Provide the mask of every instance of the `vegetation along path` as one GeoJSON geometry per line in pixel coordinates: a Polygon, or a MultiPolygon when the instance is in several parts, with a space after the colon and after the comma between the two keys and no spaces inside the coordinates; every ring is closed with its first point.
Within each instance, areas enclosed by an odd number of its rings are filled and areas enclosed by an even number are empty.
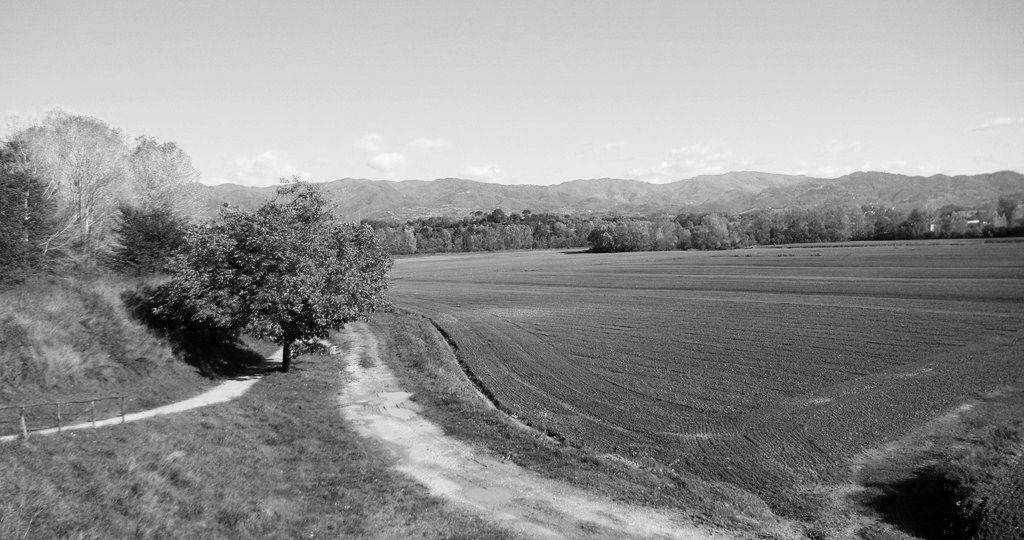
{"type": "Polygon", "coordinates": [[[577,488],[537,475],[518,466],[478,452],[469,445],[445,435],[442,430],[419,414],[418,407],[398,384],[392,372],[379,358],[377,339],[364,323],[349,323],[344,334],[347,344],[346,371],[351,378],[340,396],[343,415],[362,435],[380,440],[398,457],[396,468],[426,486],[434,494],[474,511],[499,524],[529,536],[544,537],[603,537],[716,538],[724,535],[688,524],[670,512],[627,505],[581,491],[577,488]]]}
{"type": "MultiPolygon", "coordinates": [[[[30,435],[49,435],[63,431],[96,428],[137,421],[158,416],[173,414],[230,401],[240,397],[252,387],[262,376],[255,375],[230,379],[202,393],[187,399],[154,408],[127,414],[123,417],[119,416],[91,422],[85,422],[63,426],[58,431],[57,427],[32,431],[30,435]]],[[[281,363],[282,350],[280,349],[267,358],[268,363],[281,363]]],[[[0,443],[19,439],[20,435],[0,436],[0,443]]]]}

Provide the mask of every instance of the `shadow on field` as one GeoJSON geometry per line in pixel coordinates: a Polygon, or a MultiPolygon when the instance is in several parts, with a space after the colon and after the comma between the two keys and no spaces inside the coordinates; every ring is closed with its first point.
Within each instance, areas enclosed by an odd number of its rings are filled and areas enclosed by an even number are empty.
{"type": "Polygon", "coordinates": [[[261,354],[248,347],[231,332],[211,324],[198,323],[187,310],[177,308],[154,287],[144,287],[138,290],[122,293],[122,300],[131,316],[152,330],[164,336],[172,345],[176,354],[184,361],[197,369],[204,375],[214,377],[235,377],[261,374],[277,368],[268,366],[261,354]]]}
{"type": "Polygon", "coordinates": [[[591,249],[587,248],[585,249],[579,249],[573,250],[561,251],[560,254],[571,255],[591,254],[596,253],[589,250],[591,249]]]}
{"type": "Polygon", "coordinates": [[[983,515],[983,502],[979,504],[972,500],[972,489],[962,471],[947,463],[940,463],[916,469],[910,476],[887,482],[869,482],[864,485],[869,489],[860,503],[877,512],[884,521],[911,535],[926,539],[974,538],[977,532],[983,515]]]}

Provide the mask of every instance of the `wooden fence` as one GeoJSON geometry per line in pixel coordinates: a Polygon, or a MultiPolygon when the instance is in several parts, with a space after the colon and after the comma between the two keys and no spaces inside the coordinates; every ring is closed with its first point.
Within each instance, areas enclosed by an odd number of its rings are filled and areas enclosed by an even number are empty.
{"type": "Polygon", "coordinates": [[[0,438],[8,438],[12,435],[19,435],[26,440],[32,432],[60,432],[67,428],[80,429],[91,426],[96,427],[97,421],[109,420],[118,416],[111,416],[97,419],[97,403],[106,404],[116,401],[121,422],[125,422],[125,395],[115,395],[79,400],[72,400],[22,405],[0,406],[0,438]],[[87,405],[87,411],[82,407],[75,409],[74,405],[87,405]],[[14,430],[2,428],[14,424],[14,430]],[[17,416],[12,415],[10,411],[17,411],[17,416]]]}

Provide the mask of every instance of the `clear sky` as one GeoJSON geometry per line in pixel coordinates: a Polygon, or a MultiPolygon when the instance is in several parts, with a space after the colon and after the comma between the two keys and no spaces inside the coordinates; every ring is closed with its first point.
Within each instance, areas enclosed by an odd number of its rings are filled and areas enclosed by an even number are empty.
{"type": "Polygon", "coordinates": [[[1024,170],[1024,2],[821,2],[487,1],[385,2],[54,2],[0,0],[0,128],[8,131],[55,106],[100,117],[132,135],[145,133],[181,144],[209,183],[270,184],[281,174],[306,174],[318,181],[349,177],[392,179],[459,177],[511,183],[549,184],[577,178],[624,177],[661,181],[739,169],[832,176],[863,168],[919,174],[1024,170]]]}

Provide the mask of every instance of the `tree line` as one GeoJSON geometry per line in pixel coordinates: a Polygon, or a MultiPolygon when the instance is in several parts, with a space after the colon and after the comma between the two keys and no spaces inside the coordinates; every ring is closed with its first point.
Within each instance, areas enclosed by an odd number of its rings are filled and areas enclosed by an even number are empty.
{"type": "Polygon", "coordinates": [[[487,213],[478,211],[462,218],[442,217],[419,218],[406,221],[364,220],[374,231],[380,241],[394,254],[488,251],[502,250],[587,247],[593,252],[608,252],[693,249],[712,250],[762,245],[845,241],[975,237],[1020,234],[1024,232],[1017,208],[1019,200],[1003,196],[990,208],[968,208],[956,205],[947,205],[933,211],[916,208],[908,211],[875,205],[848,207],[832,205],[804,208],[754,210],[738,214],[684,212],[677,215],[627,216],[589,216],[533,213],[528,210],[508,213],[500,209],[487,213]]]}
{"type": "Polygon", "coordinates": [[[578,248],[587,246],[587,234],[595,227],[599,220],[580,216],[543,213],[533,213],[529,210],[507,213],[500,208],[487,213],[479,210],[463,218],[445,217],[423,217],[402,222],[391,220],[362,220],[363,224],[370,226],[383,244],[394,254],[433,253],[486,251],[557,248],[578,248]]]}
{"type": "Polygon", "coordinates": [[[0,282],[13,282],[38,272],[82,270],[102,263],[134,265],[139,262],[123,258],[125,234],[136,239],[148,229],[164,235],[180,236],[189,216],[198,175],[188,155],[173,142],[163,142],[145,135],[130,140],[119,130],[96,118],[56,110],[49,113],[39,122],[17,132],[0,142],[0,282]]]}

